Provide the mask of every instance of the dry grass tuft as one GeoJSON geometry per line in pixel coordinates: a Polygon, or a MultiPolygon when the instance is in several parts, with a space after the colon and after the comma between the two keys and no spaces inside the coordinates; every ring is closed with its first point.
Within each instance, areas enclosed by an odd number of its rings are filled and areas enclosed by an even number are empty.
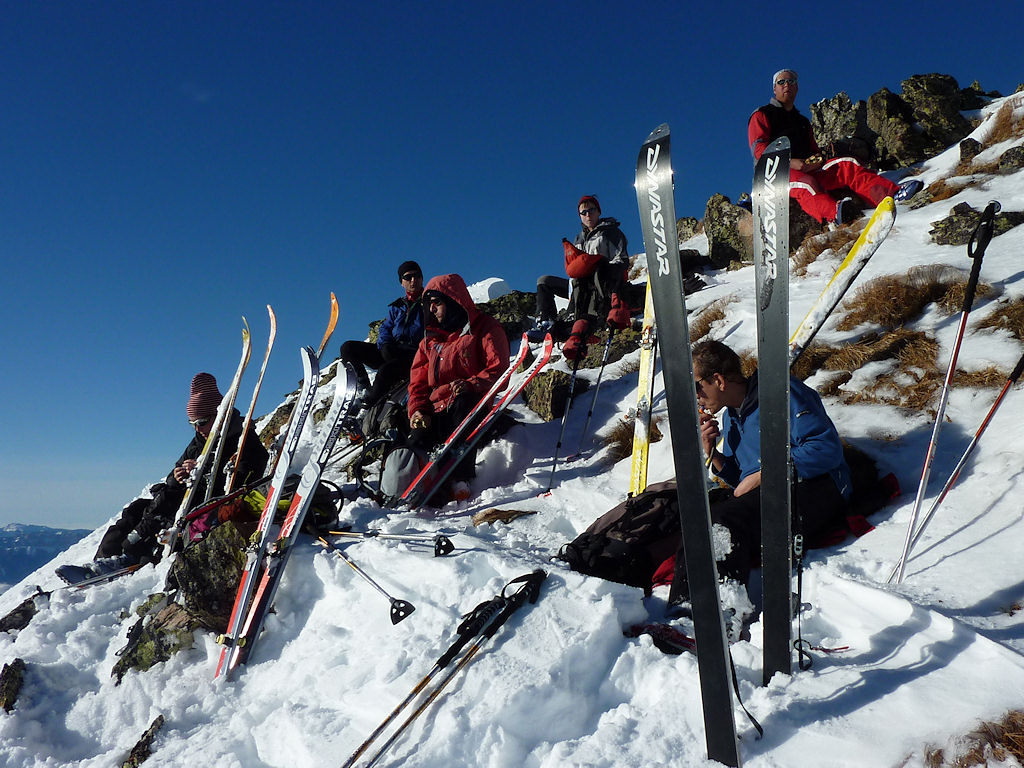
{"type": "Polygon", "coordinates": [[[738,355],[740,359],[742,372],[745,377],[751,377],[757,370],[758,366],[756,354],[756,349],[750,350],[738,351],[738,355]]]}
{"type": "MultiPolygon", "coordinates": [[[[965,279],[950,284],[945,294],[938,301],[938,305],[942,311],[948,315],[959,314],[962,310],[968,281],[965,279]]],[[[994,290],[991,285],[979,282],[976,288],[975,296],[976,298],[988,295],[994,290]]]]}
{"type": "Polygon", "coordinates": [[[852,372],[843,371],[832,375],[824,382],[820,384],[816,387],[816,391],[823,397],[828,397],[832,396],[837,397],[841,395],[841,387],[845,384],[850,381],[853,375],[852,372]]]}
{"type": "MultiPolygon", "coordinates": [[[[602,437],[602,443],[608,450],[608,455],[612,462],[615,463],[632,455],[634,435],[634,420],[632,416],[622,419],[611,429],[609,433],[602,437]]],[[[663,420],[659,417],[653,417],[650,428],[650,442],[659,442],[663,436],[659,424],[663,420]]]]}
{"type": "Polygon", "coordinates": [[[832,250],[838,253],[840,260],[848,254],[867,222],[866,217],[847,227],[843,227],[806,238],[791,258],[794,273],[798,275],[805,274],[808,266],[814,262],[823,253],[828,250],[832,250]]]}
{"type": "Polygon", "coordinates": [[[1009,712],[1000,722],[983,722],[976,728],[959,739],[954,754],[948,755],[944,749],[926,746],[923,756],[924,764],[930,768],[972,768],[990,765],[994,763],[1005,764],[1012,755],[1017,763],[1024,762],[1024,712],[1017,710],[1009,712]]]}
{"type": "MultiPolygon", "coordinates": [[[[927,187],[930,202],[936,202],[952,198],[968,186],[968,184],[955,184],[951,183],[946,179],[938,179],[927,187]]],[[[967,168],[962,170],[958,167],[953,176],[961,176],[971,172],[969,163],[967,168]]]]}
{"type": "Polygon", "coordinates": [[[993,129],[987,140],[982,144],[985,148],[1013,138],[1024,136],[1024,116],[1014,119],[1014,108],[1009,102],[1001,107],[993,118],[993,129]]]}
{"type": "Polygon", "coordinates": [[[618,368],[620,377],[635,373],[638,373],[640,369],[640,361],[638,356],[636,359],[624,360],[620,362],[618,368]]]}
{"type": "Polygon", "coordinates": [[[737,301],[737,296],[733,294],[718,299],[708,304],[700,313],[689,326],[691,344],[698,342],[709,334],[715,323],[726,318],[726,308],[737,301]]]}
{"type": "MultiPolygon", "coordinates": [[[[897,328],[918,317],[929,303],[939,302],[945,309],[957,294],[950,290],[959,283],[960,304],[967,278],[965,271],[939,264],[913,267],[903,275],[889,275],[876,278],[858,289],[844,304],[845,314],[836,326],[840,330],[851,330],[864,323],[873,323],[889,329],[897,328]]],[[[978,285],[978,292],[981,296],[991,290],[991,286],[978,285]]]]}
{"type": "Polygon", "coordinates": [[[1007,330],[1016,338],[1024,340],[1024,298],[1018,298],[998,306],[978,323],[980,328],[998,328],[1007,330]]]}
{"type": "Polygon", "coordinates": [[[980,370],[967,372],[963,371],[955,371],[952,383],[954,387],[967,387],[984,388],[1001,387],[1008,377],[1006,372],[994,366],[990,366],[980,370]]]}

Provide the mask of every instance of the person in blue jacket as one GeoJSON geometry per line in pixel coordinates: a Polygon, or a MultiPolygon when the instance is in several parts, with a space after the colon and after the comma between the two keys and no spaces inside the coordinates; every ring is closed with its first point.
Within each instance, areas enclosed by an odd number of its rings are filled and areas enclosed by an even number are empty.
{"type": "Polygon", "coordinates": [[[410,369],[420,341],[424,335],[424,319],[422,302],[423,284],[423,272],[416,261],[405,261],[398,267],[398,276],[405,293],[389,305],[387,315],[378,329],[377,344],[362,341],[350,340],[343,344],[340,351],[340,359],[353,365],[362,390],[368,391],[361,404],[368,408],[385,396],[400,382],[408,379],[410,369]],[[377,374],[371,388],[366,366],[376,369],[377,374]]]}
{"type": "MultiPolygon", "coordinates": [[[[719,573],[746,584],[752,563],[759,554],[761,539],[760,502],[759,488],[761,479],[758,386],[757,374],[745,378],[737,354],[721,341],[703,341],[693,348],[693,369],[701,422],[701,439],[705,453],[716,475],[731,487],[731,493],[711,495],[711,520],[725,526],[731,534],[732,549],[719,566],[719,573]],[[721,426],[714,416],[724,409],[721,426]]],[[[841,439],[818,394],[799,380],[790,379],[791,458],[794,467],[793,508],[802,518],[802,532],[809,538],[845,525],[846,504],[852,490],[850,470],[845,461],[841,439]]]]}

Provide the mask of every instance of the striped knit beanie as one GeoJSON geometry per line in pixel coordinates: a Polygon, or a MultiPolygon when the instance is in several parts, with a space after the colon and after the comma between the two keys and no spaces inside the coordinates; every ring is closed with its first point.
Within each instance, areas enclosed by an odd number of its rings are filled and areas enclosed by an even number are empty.
{"type": "Polygon", "coordinates": [[[222,399],[214,376],[208,373],[202,372],[194,376],[191,383],[190,396],[186,408],[189,421],[194,421],[214,417],[222,399]]]}

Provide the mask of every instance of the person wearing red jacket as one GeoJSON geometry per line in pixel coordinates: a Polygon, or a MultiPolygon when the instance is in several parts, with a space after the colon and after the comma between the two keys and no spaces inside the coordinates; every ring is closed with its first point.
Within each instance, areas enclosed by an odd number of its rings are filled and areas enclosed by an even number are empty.
{"type": "MultiPolygon", "coordinates": [[[[454,273],[431,278],[424,291],[425,334],[417,350],[411,367],[407,406],[411,430],[409,443],[429,449],[446,439],[509,365],[510,345],[500,322],[476,309],[463,278],[454,273]]],[[[452,496],[461,500],[469,497],[468,481],[475,475],[475,450],[469,452],[452,473],[452,496]]]]}
{"type": "Polygon", "coordinates": [[[919,180],[911,180],[899,185],[865,168],[854,157],[839,157],[823,160],[809,120],[796,109],[795,102],[798,91],[798,74],[792,69],[782,69],[773,76],[773,99],[753,113],[748,122],[748,142],[755,164],[772,141],[783,136],[788,137],[791,144],[790,195],[807,214],[822,222],[847,223],[860,216],[855,201],[849,197],[839,200],[830,193],[847,188],[873,208],[889,195],[901,203],[914,195],[923,186],[919,180]]]}

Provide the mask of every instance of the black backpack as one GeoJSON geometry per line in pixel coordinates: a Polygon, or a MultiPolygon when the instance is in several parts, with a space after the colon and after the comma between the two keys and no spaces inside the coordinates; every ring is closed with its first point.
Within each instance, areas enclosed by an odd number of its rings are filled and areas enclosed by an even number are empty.
{"type": "MultiPolygon", "coordinates": [[[[410,429],[407,412],[408,382],[404,380],[395,385],[386,396],[368,408],[362,419],[363,447],[353,466],[353,474],[359,487],[381,504],[385,504],[385,496],[395,496],[382,489],[384,468],[390,454],[406,444],[410,429]]],[[[406,489],[402,488],[398,495],[406,489]]]]}
{"type": "Polygon", "coordinates": [[[612,581],[650,590],[654,573],[663,561],[677,552],[681,539],[681,532],[675,480],[650,485],[644,492],[621,503],[600,517],[571,542],[563,545],[556,557],[566,562],[572,570],[612,581]]]}

